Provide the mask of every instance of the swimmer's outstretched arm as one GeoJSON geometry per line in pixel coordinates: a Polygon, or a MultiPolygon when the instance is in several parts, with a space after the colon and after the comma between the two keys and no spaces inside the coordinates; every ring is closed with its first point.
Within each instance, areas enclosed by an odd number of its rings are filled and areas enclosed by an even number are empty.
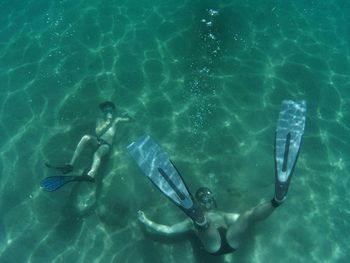
{"type": "Polygon", "coordinates": [[[117,117],[114,122],[114,124],[116,124],[120,122],[129,122],[133,120],[131,117],[127,116],[128,117],[117,117]]]}
{"type": "Polygon", "coordinates": [[[146,229],[149,233],[156,234],[162,236],[168,237],[186,233],[191,231],[192,229],[193,231],[193,224],[191,220],[187,219],[179,223],[169,226],[156,223],[152,221],[146,217],[143,211],[138,211],[138,220],[144,225],[146,229]]]}
{"type": "Polygon", "coordinates": [[[116,127],[117,124],[123,122],[130,122],[134,120],[130,117],[128,116],[126,117],[116,117],[113,122],[113,120],[112,118],[108,118],[107,120],[102,119],[98,119],[96,127],[95,132],[97,136],[100,136],[106,132],[111,126],[112,125],[116,127]]]}

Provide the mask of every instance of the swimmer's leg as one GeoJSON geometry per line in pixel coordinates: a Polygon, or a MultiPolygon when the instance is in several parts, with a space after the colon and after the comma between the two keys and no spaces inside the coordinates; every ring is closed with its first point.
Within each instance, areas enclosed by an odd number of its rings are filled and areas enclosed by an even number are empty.
{"type": "Polygon", "coordinates": [[[95,153],[93,157],[93,162],[89,172],[86,174],[88,175],[92,177],[93,177],[96,175],[97,171],[100,166],[101,162],[101,159],[105,156],[110,152],[110,146],[106,144],[99,146],[95,153]]]}
{"type": "Polygon", "coordinates": [[[231,225],[227,232],[226,237],[229,244],[234,248],[238,248],[240,242],[244,234],[250,226],[257,222],[262,221],[269,217],[275,209],[271,202],[264,202],[249,210],[244,213],[239,217],[235,223],[231,225]]]}
{"type": "Polygon", "coordinates": [[[76,161],[87,144],[92,144],[95,146],[99,145],[98,144],[97,140],[94,136],[88,135],[84,135],[79,142],[77,146],[70,162],[69,161],[69,165],[70,165],[73,167],[76,161]]]}

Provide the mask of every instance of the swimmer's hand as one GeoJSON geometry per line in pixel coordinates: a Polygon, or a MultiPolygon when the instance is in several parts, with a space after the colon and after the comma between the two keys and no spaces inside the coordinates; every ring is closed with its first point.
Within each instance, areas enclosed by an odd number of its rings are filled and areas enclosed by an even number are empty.
{"type": "Polygon", "coordinates": [[[128,116],[121,117],[117,117],[114,122],[114,124],[117,124],[119,122],[131,122],[135,120],[131,117],[127,115],[128,116]]]}
{"type": "Polygon", "coordinates": [[[121,116],[123,119],[127,119],[127,121],[131,122],[136,120],[132,117],[126,112],[125,112],[121,114],[121,116]]]}
{"type": "Polygon", "coordinates": [[[151,233],[155,233],[157,232],[154,227],[154,223],[147,218],[142,210],[139,210],[138,213],[138,219],[140,223],[141,223],[144,228],[145,226],[146,231],[151,233]]]}
{"type": "Polygon", "coordinates": [[[138,213],[138,219],[142,224],[146,224],[147,223],[147,219],[143,211],[141,210],[139,210],[138,213]]]}

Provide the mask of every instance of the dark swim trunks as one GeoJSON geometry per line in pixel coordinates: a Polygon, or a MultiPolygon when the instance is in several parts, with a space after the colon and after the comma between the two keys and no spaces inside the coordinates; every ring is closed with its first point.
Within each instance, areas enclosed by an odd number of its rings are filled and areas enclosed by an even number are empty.
{"type": "Polygon", "coordinates": [[[222,227],[218,228],[218,229],[221,239],[221,245],[218,251],[214,252],[209,254],[216,255],[222,255],[230,253],[232,253],[237,249],[232,248],[227,241],[226,236],[227,229],[223,227],[222,227]]]}
{"type": "Polygon", "coordinates": [[[112,145],[103,139],[102,139],[98,137],[96,138],[98,143],[98,147],[103,146],[101,145],[106,145],[110,147],[112,147],[112,145]]]}

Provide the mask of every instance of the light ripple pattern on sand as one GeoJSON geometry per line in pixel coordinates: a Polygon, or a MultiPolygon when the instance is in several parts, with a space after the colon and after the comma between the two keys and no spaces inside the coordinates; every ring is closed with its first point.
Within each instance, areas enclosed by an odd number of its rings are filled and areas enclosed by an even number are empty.
{"type": "MultiPolygon", "coordinates": [[[[162,1],[110,0],[93,1],[71,0],[27,0],[23,1],[3,0],[0,6],[0,263],[31,262],[244,262],[309,262],[348,262],[350,255],[348,251],[350,222],[349,197],[350,86],[349,18],[350,2],[342,0],[328,1],[280,1],[166,0],[162,1]],[[220,209],[242,212],[273,194],[273,139],[280,103],[285,99],[308,101],[307,125],[301,152],[286,203],[267,220],[253,228],[236,253],[222,258],[214,258],[203,251],[195,241],[185,239],[163,242],[145,234],[137,222],[137,210],[142,209],[160,223],[174,223],[183,219],[183,214],[148,184],[128,156],[124,147],[143,133],[149,133],[168,150],[192,191],[203,185],[211,187],[220,209]],[[83,132],[93,133],[99,103],[106,99],[115,101],[120,112],[126,111],[137,120],[131,126],[120,129],[117,142],[95,185],[71,184],[54,193],[46,193],[39,189],[39,181],[53,172],[44,168],[44,161],[67,162],[83,132]]],[[[90,156],[85,154],[77,165],[83,170],[90,164],[90,156]]]]}

